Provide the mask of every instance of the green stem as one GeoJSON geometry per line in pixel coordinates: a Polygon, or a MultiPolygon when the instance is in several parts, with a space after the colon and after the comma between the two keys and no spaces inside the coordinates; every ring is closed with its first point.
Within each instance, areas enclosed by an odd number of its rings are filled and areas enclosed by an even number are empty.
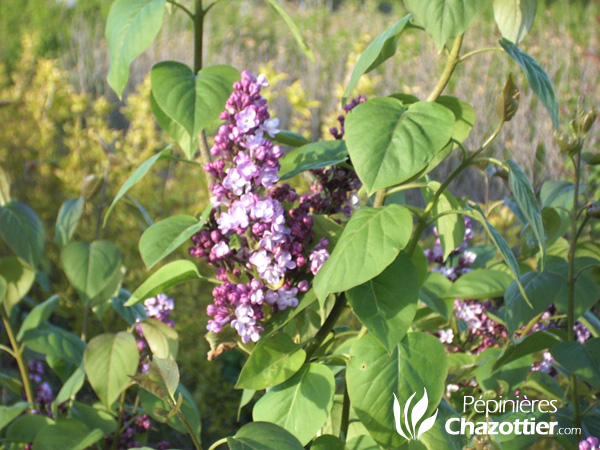
{"type": "Polygon", "coordinates": [[[0,305],[0,314],[11,346],[13,350],[12,353],[17,363],[22,380],[27,402],[30,404],[29,409],[33,409],[34,398],[25,362],[23,358],[23,348],[19,346],[14,334],[7,312],[4,305],[0,305]]]}
{"type": "Polygon", "coordinates": [[[90,309],[88,301],[84,302],[84,313],[82,329],[81,336],[81,340],[85,342],[87,337],[87,332],[89,319],[89,315],[90,309]]]}
{"type": "Polygon", "coordinates": [[[208,450],[215,450],[218,446],[223,445],[227,443],[227,437],[220,439],[211,445],[208,450]]]}
{"type": "Polygon", "coordinates": [[[385,201],[386,195],[386,189],[381,189],[376,192],[376,193],[373,205],[374,208],[378,207],[383,206],[385,201]]]}
{"type": "Polygon", "coordinates": [[[194,29],[194,74],[196,74],[202,69],[203,63],[202,64],[203,56],[203,41],[204,19],[204,13],[202,0],[195,0],[194,29]]]}
{"type": "Polygon", "coordinates": [[[441,213],[433,217],[429,218],[429,219],[426,224],[426,226],[428,226],[439,219],[440,218],[449,215],[465,215],[463,214],[468,211],[463,210],[449,210],[447,211],[441,212],[441,213]]]}
{"type": "Polygon", "coordinates": [[[540,313],[529,322],[520,335],[521,337],[525,337],[532,329],[541,319],[544,313],[540,313]]]}
{"type": "MultiPolygon", "coordinates": [[[[574,327],[575,323],[575,254],[578,234],[577,220],[580,178],[581,176],[581,163],[582,159],[580,151],[572,160],[575,168],[575,181],[573,203],[571,215],[571,238],[568,256],[569,269],[568,276],[568,297],[567,326],[568,340],[575,341],[575,335],[574,327]]],[[[576,427],[581,427],[581,417],[578,392],[577,380],[575,375],[571,375],[571,396],[574,413],[574,423],[576,427]]]]}
{"type": "Polygon", "coordinates": [[[339,319],[346,306],[346,298],[344,292],[337,297],[337,298],[333,308],[325,321],[313,339],[308,345],[306,349],[306,361],[310,361],[312,357],[320,347],[339,319]]]}
{"type": "Polygon", "coordinates": [[[188,421],[185,418],[185,417],[181,411],[177,411],[177,415],[184,425],[193,442],[196,449],[197,450],[202,450],[202,448],[201,444],[199,440],[188,421]]]}
{"type": "MultiPolygon", "coordinates": [[[[194,73],[196,74],[203,68],[203,46],[204,18],[210,7],[205,11],[203,8],[203,4],[202,0],[195,0],[194,31],[194,73]]],[[[211,161],[209,147],[207,140],[206,132],[203,128],[198,138],[199,142],[200,159],[203,166],[211,161]]],[[[211,175],[207,172],[205,172],[207,183],[207,188],[212,184],[213,180],[211,175]]]]}
{"type": "Polygon", "coordinates": [[[589,216],[586,215],[577,232],[575,236],[575,241],[577,241],[583,230],[587,224],[589,220],[589,216]]]}
{"type": "Polygon", "coordinates": [[[350,401],[348,391],[347,382],[345,385],[344,392],[342,408],[342,412],[340,426],[340,437],[343,442],[346,442],[347,438],[348,431],[349,425],[350,401]]]}
{"type": "Polygon", "coordinates": [[[575,340],[574,329],[574,321],[575,323],[574,305],[575,279],[574,281],[575,269],[575,261],[576,239],[578,235],[577,222],[577,217],[579,190],[580,173],[581,163],[581,156],[579,153],[573,161],[575,168],[575,180],[573,205],[571,215],[571,240],[569,248],[568,259],[569,264],[568,283],[568,340],[575,340]]]}
{"type": "Polygon", "coordinates": [[[504,50],[503,49],[502,47],[487,47],[489,48],[484,48],[472,51],[465,54],[459,58],[457,62],[459,63],[463,62],[469,58],[476,55],[487,52],[500,51],[504,50]]]}
{"type": "Polygon", "coordinates": [[[167,1],[183,11],[184,12],[193,20],[195,20],[195,16],[188,8],[183,5],[179,3],[174,0],[167,0],[167,1]]]}
{"type": "Polygon", "coordinates": [[[451,50],[448,56],[446,65],[442,74],[435,87],[427,99],[427,101],[436,101],[447,85],[459,61],[459,56],[464,36],[464,34],[460,34],[455,40],[451,50]]]}
{"type": "Polygon", "coordinates": [[[444,191],[455,178],[470,165],[474,164],[478,155],[498,136],[505,121],[501,121],[498,127],[479,149],[475,151],[458,166],[446,179],[435,193],[432,199],[427,205],[423,213],[418,219],[416,228],[410,241],[405,250],[408,256],[412,257],[417,246],[422,233],[428,225],[428,219],[437,201],[444,191]]]}
{"type": "Polygon", "coordinates": [[[102,221],[102,214],[106,198],[106,192],[107,188],[110,169],[110,160],[108,160],[107,167],[105,172],[101,194],[101,197],[99,202],[97,216],[94,241],[99,238],[101,229],[102,221]]]}
{"type": "MultiPolygon", "coordinates": [[[[199,138],[200,158],[203,166],[211,161],[210,154],[206,133],[204,129],[203,129],[200,134],[199,138]]],[[[207,182],[207,190],[214,181],[209,172],[205,171],[206,178],[207,182]]]]}
{"type": "Polygon", "coordinates": [[[426,183],[420,183],[416,182],[414,183],[409,183],[404,185],[398,186],[389,189],[385,192],[386,197],[398,192],[401,192],[407,190],[421,188],[426,187],[429,185],[426,183]]]}
{"type": "Polygon", "coordinates": [[[117,426],[114,435],[113,442],[111,448],[112,450],[116,450],[118,446],[119,438],[121,433],[121,429],[123,424],[123,421],[125,402],[127,387],[121,393],[120,397],[118,413],[118,417],[117,426]]]}
{"type": "Polygon", "coordinates": [[[503,162],[495,158],[491,157],[479,157],[481,158],[477,158],[472,161],[474,164],[478,163],[482,162],[480,163],[486,162],[495,164],[500,166],[504,166],[503,162]]]}
{"type": "Polygon", "coordinates": [[[12,349],[6,346],[0,344],[0,350],[2,350],[8,353],[14,358],[16,358],[16,356],[12,349]]]}

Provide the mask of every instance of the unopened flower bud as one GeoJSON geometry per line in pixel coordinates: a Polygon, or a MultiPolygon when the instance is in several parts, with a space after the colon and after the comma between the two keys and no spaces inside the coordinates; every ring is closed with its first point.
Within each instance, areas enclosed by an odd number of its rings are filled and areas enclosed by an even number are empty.
{"type": "Polygon", "coordinates": [[[583,143],[582,139],[579,137],[573,137],[565,134],[555,135],[555,139],[560,149],[564,152],[570,155],[577,154],[582,149],[583,143]]]}
{"type": "Polygon", "coordinates": [[[586,214],[590,217],[597,219],[600,218],[600,201],[597,201],[593,203],[587,208],[586,214]]]}
{"type": "Polygon", "coordinates": [[[101,175],[92,174],[87,176],[82,183],[81,188],[81,194],[88,200],[92,198],[98,191],[102,183],[103,179],[101,175]]]}
{"type": "Polygon", "coordinates": [[[583,120],[582,129],[583,132],[585,133],[589,132],[591,128],[595,122],[597,118],[598,112],[594,109],[593,109],[587,113],[583,120]]]}

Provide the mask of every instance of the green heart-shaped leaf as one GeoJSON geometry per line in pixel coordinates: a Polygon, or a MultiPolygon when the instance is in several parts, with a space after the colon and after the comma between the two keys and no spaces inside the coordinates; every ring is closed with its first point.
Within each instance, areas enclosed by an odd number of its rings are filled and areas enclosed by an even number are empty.
{"type": "Polygon", "coordinates": [[[282,427],[294,435],[304,446],[310,441],[324,424],[330,412],[335,388],[335,382],[333,374],[329,368],[316,362],[305,366],[292,377],[283,383],[269,390],[256,404],[253,411],[253,420],[274,423],[282,427]]]}
{"type": "Polygon", "coordinates": [[[345,90],[342,99],[342,104],[346,104],[348,98],[358,83],[362,75],[367,73],[374,69],[395,54],[398,45],[398,41],[403,31],[410,22],[410,16],[406,16],[398,21],[392,26],[373,40],[361,55],[351,75],[350,81],[345,90]]]}
{"type": "Polygon", "coordinates": [[[421,399],[426,388],[429,401],[423,418],[429,418],[436,409],[444,393],[448,364],[446,352],[442,344],[434,336],[418,332],[407,334],[403,341],[394,348],[391,354],[377,341],[374,335],[368,334],[353,344],[350,350],[351,359],[346,372],[346,381],[349,395],[353,408],[361,422],[367,429],[372,437],[384,448],[397,448],[405,441],[396,431],[393,407],[395,394],[401,404],[405,404],[414,393],[417,400],[421,399]]]}
{"type": "Polygon", "coordinates": [[[359,319],[368,329],[372,331],[389,352],[402,340],[410,326],[415,315],[417,308],[419,285],[417,270],[407,255],[402,251],[394,262],[387,267],[381,274],[365,283],[352,289],[347,292],[348,302],[359,319]]]}
{"type": "Polygon", "coordinates": [[[407,245],[412,229],[412,216],[407,209],[399,205],[389,205],[385,207],[361,209],[354,214],[346,226],[330,257],[321,268],[314,279],[313,288],[318,298],[323,300],[331,293],[342,292],[368,281],[379,274],[396,259],[397,254],[407,245]]]}
{"type": "Polygon", "coordinates": [[[438,50],[442,51],[447,40],[463,33],[475,18],[488,4],[490,0],[405,0],[406,7],[412,12],[419,23],[423,24],[427,32],[433,39],[438,50]]]}
{"type": "Polygon", "coordinates": [[[114,295],[122,279],[121,266],[121,252],[111,241],[100,240],[89,243],[78,241],[72,242],[63,248],[60,256],[63,267],[69,281],[83,301],[93,306],[110,298],[114,295]]]}
{"type": "Polygon", "coordinates": [[[42,223],[36,214],[26,205],[16,201],[12,201],[0,207],[0,236],[13,251],[21,258],[33,267],[37,265],[44,251],[44,232],[42,223]]]}
{"type": "Polygon", "coordinates": [[[530,30],[533,24],[535,18],[537,7],[537,0],[494,0],[493,6],[494,8],[494,17],[503,37],[517,44],[519,43],[530,30]]]}
{"type": "Polygon", "coordinates": [[[452,136],[456,116],[447,108],[434,102],[417,102],[405,109],[401,101],[389,97],[373,99],[359,105],[349,114],[346,123],[346,139],[349,153],[357,174],[371,195],[376,190],[405,182],[421,172],[441,149],[446,145],[452,136]]]}
{"type": "Polygon", "coordinates": [[[132,62],[153,42],[161,28],[162,24],[166,0],[115,0],[111,7],[107,21],[106,32],[110,55],[110,69],[107,79],[109,84],[120,97],[129,77],[129,68],[132,62]]]}
{"type": "Polygon", "coordinates": [[[131,333],[121,332],[117,334],[103,334],[91,339],[84,353],[84,366],[90,384],[102,402],[110,408],[121,392],[131,381],[130,377],[136,373],[139,361],[139,352],[135,339],[131,333]]]}
{"type": "MultiPolygon", "coordinates": [[[[190,139],[194,139],[203,128],[209,132],[214,131],[220,122],[219,116],[223,109],[227,100],[233,89],[233,83],[241,78],[239,72],[231,66],[221,65],[206,67],[195,75],[187,65],[172,61],[164,61],[153,66],[151,74],[152,95],[158,106],[162,112],[186,131],[190,139]]],[[[169,130],[169,126],[158,122],[165,129],[169,130]]]]}

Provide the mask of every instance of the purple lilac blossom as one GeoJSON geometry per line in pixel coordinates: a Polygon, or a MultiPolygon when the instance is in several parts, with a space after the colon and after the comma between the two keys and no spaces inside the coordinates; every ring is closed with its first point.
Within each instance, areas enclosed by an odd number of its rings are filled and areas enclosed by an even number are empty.
{"type": "MultiPolygon", "coordinates": [[[[495,311],[496,309],[490,301],[483,302],[476,300],[467,300],[455,299],[454,306],[455,317],[459,320],[466,322],[468,331],[466,342],[472,345],[469,351],[473,354],[479,354],[488,348],[497,345],[499,339],[508,337],[506,328],[489,318],[485,311],[495,311]]],[[[443,260],[443,252],[439,238],[435,240],[434,248],[423,250],[430,263],[437,264],[432,270],[442,274],[451,281],[456,281],[462,275],[471,271],[470,265],[476,261],[476,254],[468,250],[468,240],[474,237],[470,219],[464,216],[465,234],[462,244],[451,252],[447,260],[443,260]]],[[[450,352],[457,352],[461,349],[454,344],[454,333],[452,329],[438,331],[435,335],[447,346],[450,352]]],[[[434,235],[439,235],[434,226],[434,235]]]]}
{"type": "Polygon", "coordinates": [[[29,360],[27,366],[28,364],[29,378],[30,380],[37,384],[41,383],[43,378],[44,372],[43,363],[38,360],[29,360]]]}
{"type": "Polygon", "coordinates": [[[470,218],[465,216],[464,218],[465,226],[465,235],[463,241],[460,246],[453,250],[445,261],[443,259],[443,251],[438,234],[437,228],[434,227],[434,232],[436,239],[433,249],[428,249],[424,250],[425,255],[430,263],[435,263],[438,265],[432,270],[442,274],[452,281],[456,281],[460,276],[471,271],[470,265],[474,263],[476,259],[476,254],[468,250],[468,240],[473,238],[474,236],[470,218]]]}
{"type": "Polygon", "coordinates": [[[243,342],[257,341],[263,329],[261,322],[265,316],[264,308],[269,305],[271,313],[297,306],[299,293],[308,291],[309,285],[304,278],[318,270],[329,255],[323,241],[311,248],[314,237],[310,202],[300,200],[298,207],[292,208],[286,205],[299,200],[296,192],[286,184],[277,186],[282,151],[266,137],[278,133],[279,120],[270,116],[265,98],[260,95],[261,88],[269,85],[263,74],[256,78],[248,71],[243,71],[239,82],[234,83],[234,90],[219,118],[227,122],[220,127],[210,152],[216,159],[204,166],[216,181],[210,186],[212,211],[205,229],[193,236],[190,254],[203,259],[216,268],[216,278],[224,283],[213,289],[213,303],[207,307],[207,314],[211,317],[206,328],[213,333],[220,333],[226,324],[235,329],[243,342]]]}
{"type": "Polygon", "coordinates": [[[558,374],[557,370],[553,367],[552,363],[554,362],[554,359],[549,351],[543,351],[543,359],[539,362],[532,364],[531,371],[538,371],[546,373],[554,377],[558,374]]]}
{"type": "Polygon", "coordinates": [[[598,438],[594,437],[588,437],[588,438],[584,440],[579,443],[578,450],[600,450],[600,446],[598,438]]]}
{"type": "MultiPolygon", "coordinates": [[[[145,300],[143,305],[146,313],[146,317],[154,319],[167,324],[169,327],[174,328],[175,324],[169,317],[174,308],[174,300],[170,298],[166,295],[161,293],[155,297],[151,297],[145,300]]],[[[136,323],[135,330],[139,337],[136,341],[140,355],[139,369],[141,373],[147,373],[150,367],[148,345],[144,337],[143,331],[140,323],[136,323]]]]}
{"type": "Polygon", "coordinates": [[[575,332],[575,334],[577,341],[581,343],[585,343],[587,340],[591,338],[591,332],[582,323],[578,322],[576,322],[573,328],[575,332]]]}
{"type": "MultiPolygon", "coordinates": [[[[311,211],[316,214],[332,214],[343,213],[346,217],[350,217],[351,213],[360,207],[360,199],[357,194],[362,185],[356,173],[352,168],[344,166],[334,166],[330,168],[316,169],[310,171],[315,178],[317,182],[310,187],[311,193],[304,194],[301,198],[301,202],[310,203],[311,211]]],[[[336,127],[329,129],[330,133],[334,139],[339,140],[343,139],[345,132],[345,116],[341,114],[338,118],[340,125],[339,131],[336,127]]],[[[366,101],[366,97],[359,96],[343,107],[346,114],[347,114],[358,105],[366,101]]]]}
{"type": "MultiPolygon", "coordinates": [[[[124,411],[123,418],[123,423],[127,423],[129,424],[125,430],[120,434],[115,447],[118,450],[125,450],[133,448],[141,447],[142,445],[138,439],[141,435],[147,433],[152,426],[152,422],[147,414],[143,414],[134,419],[134,416],[128,411],[124,411]]],[[[114,443],[114,435],[110,433],[105,439],[106,448],[111,448],[114,443]]],[[[156,446],[156,450],[162,450],[170,448],[172,446],[166,441],[161,441],[156,446]]]]}

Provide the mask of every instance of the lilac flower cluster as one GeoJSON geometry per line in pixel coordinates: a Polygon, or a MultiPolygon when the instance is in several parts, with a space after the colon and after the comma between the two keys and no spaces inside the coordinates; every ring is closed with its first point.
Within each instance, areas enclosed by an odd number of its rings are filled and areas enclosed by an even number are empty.
{"type": "MultiPolygon", "coordinates": [[[[475,300],[463,300],[455,299],[454,308],[456,319],[465,321],[468,325],[468,334],[467,341],[476,345],[475,347],[470,349],[471,353],[478,355],[488,348],[498,345],[500,339],[506,339],[508,335],[506,328],[488,317],[486,311],[493,311],[496,309],[491,301],[482,302],[475,300]]],[[[453,350],[458,352],[458,347],[453,350]]]]}
{"type": "Polygon", "coordinates": [[[588,438],[584,440],[579,443],[578,450],[600,450],[600,446],[599,441],[597,437],[588,437],[588,438]]]}
{"type": "Polygon", "coordinates": [[[28,370],[28,376],[35,388],[35,406],[30,413],[34,414],[45,415],[53,419],[54,417],[51,406],[54,399],[52,387],[50,385],[44,378],[45,372],[43,362],[38,360],[31,360],[27,362],[28,370]]]}
{"type": "Polygon", "coordinates": [[[558,372],[553,365],[554,359],[549,351],[544,351],[543,356],[541,361],[532,364],[531,371],[538,371],[546,373],[555,378],[558,374],[558,372]]]}
{"type": "MultiPolygon", "coordinates": [[[[128,411],[124,411],[123,416],[123,423],[129,424],[119,436],[115,448],[118,450],[129,450],[127,449],[142,447],[142,443],[138,440],[139,436],[148,432],[152,426],[152,422],[147,414],[143,414],[134,419],[134,416],[128,411]]],[[[113,448],[114,442],[114,435],[109,435],[104,437],[106,448],[113,448]]],[[[170,443],[166,441],[162,441],[156,444],[156,450],[165,450],[171,447],[170,443]]]]}
{"type": "Polygon", "coordinates": [[[425,255],[430,263],[434,263],[438,265],[432,270],[442,274],[452,281],[456,281],[460,276],[472,270],[469,266],[474,263],[476,259],[476,254],[468,250],[468,240],[474,238],[474,233],[471,224],[471,218],[464,216],[465,228],[465,235],[463,241],[460,246],[453,250],[449,255],[446,260],[443,260],[443,251],[436,226],[434,232],[436,239],[433,249],[428,249],[424,250],[425,255]]]}
{"type": "MultiPolygon", "coordinates": [[[[147,318],[152,318],[164,323],[173,328],[175,325],[174,321],[168,317],[174,309],[174,301],[166,295],[161,293],[154,297],[149,298],[144,301],[144,310],[145,308],[147,318]]],[[[140,323],[137,323],[135,329],[139,337],[136,342],[141,355],[139,368],[141,373],[147,373],[150,367],[150,363],[148,359],[149,354],[148,345],[144,337],[143,331],[140,323]]]]}
{"type": "Polygon", "coordinates": [[[580,322],[576,322],[573,328],[575,332],[576,340],[582,344],[586,342],[587,340],[591,338],[591,333],[587,327],[581,323],[580,322]]]}
{"type": "MultiPolygon", "coordinates": [[[[491,301],[482,302],[477,300],[467,300],[455,299],[454,306],[455,317],[467,323],[468,327],[467,343],[471,344],[470,353],[479,354],[488,348],[497,345],[499,340],[507,337],[506,328],[489,318],[485,311],[495,311],[496,308],[491,301]]],[[[464,217],[465,225],[465,234],[462,244],[452,251],[447,259],[443,260],[443,252],[439,238],[435,240],[434,248],[424,250],[425,255],[430,263],[437,264],[432,270],[442,274],[451,281],[455,281],[464,274],[472,270],[469,266],[476,261],[476,254],[468,250],[468,240],[473,238],[474,234],[469,217],[464,217]]],[[[461,349],[454,344],[454,332],[451,328],[434,333],[442,343],[446,344],[448,351],[457,352],[461,349]]],[[[438,236],[437,228],[434,228],[434,234],[438,236]]]]}
{"type": "MultiPolygon", "coordinates": [[[[301,197],[300,202],[309,204],[312,212],[316,214],[333,214],[342,213],[349,218],[353,210],[358,208],[360,204],[360,200],[356,193],[360,189],[362,185],[356,173],[352,168],[344,166],[334,166],[327,169],[315,169],[310,171],[313,176],[317,179],[317,182],[310,187],[311,193],[306,194],[301,197]]],[[[340,128],[333,127],[329,130],[331,135],[337,140],[343,139],[345,132],[345,115],[341,115],[337,118],[340,124],[340,128]]],[[[347,114],[358,105],[366,101],[366,97],[359,96],[343,107],[346,114],[347,114]]]]}
{"type": "Polygon", "coordinates": [[[326,249],[329,244],[324,238],[310,250],[314,236],[309,204],[301,201],[298,207],[286,209],[285,205],[298,201],[298,194],[288,185],[276,186],[282,151],[265,136],[273,137],[278,131],[278,119],[271,118],[265,100],[260,94],[261,88],[269,85],[263,74],[255,78],[249,71],[244,71],[239,82],[234,83],[234,89],[220,118],[227,122],[219,128],[211,153],[215,160],[206,164],[205,168],[216,181],[210,187],[213,210],[205,228],[192,237],[191,255],[203,259],[216,268],[216,278],[224,283],[213,289],[214,302],[206,308],[210,317],[207,328],[210,332],[219,333],[227,323],[235,329],[244,343],[258,340],[263,329],[259,322],[265,317],[264,305],[271,307],[271,312],[297,306],[299,293],[310,289],[306,277],[317,272],[329,255],[326,249]]]}

